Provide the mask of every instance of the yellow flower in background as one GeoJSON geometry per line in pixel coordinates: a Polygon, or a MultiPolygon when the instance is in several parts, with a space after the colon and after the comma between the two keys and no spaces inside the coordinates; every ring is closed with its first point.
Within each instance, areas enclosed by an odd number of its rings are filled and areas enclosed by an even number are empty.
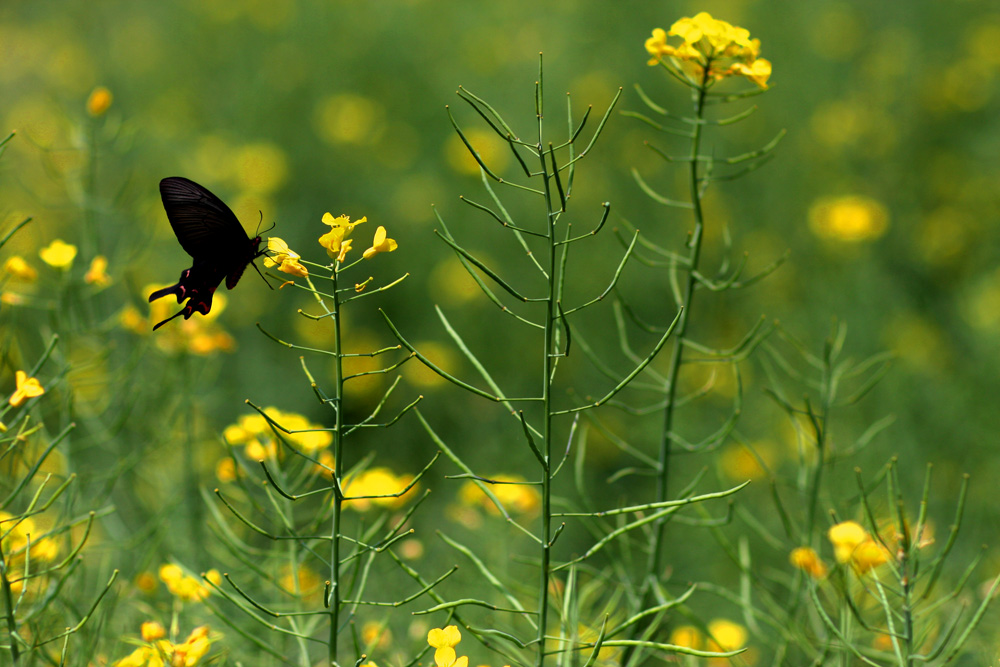
{"type": "Polygon", "coordinates": [[[347,215],[335,217],[327,211],[322,218],[322,222],[331,226],[331,230],[319,238],[320,245],[325,248],[329,257],[342,261],[351,244],[346,240],[356,226],[367,221],[366,216],[352,223],[347,215]],[[342,248],[346,244],[346,249],[342,248]]]}
{"type": "Polygon", "coordinates": [[[38,380],[32,377],[30,379],[24,371],[18,370],[15,375],[15,380],[16,388],[8,400],[9,404],[14,407],[18,407],[29,399],[43,395],[45,391],[38,380]]]}
{"type": "Polygon", "coordinates": [[[77,254],[77,247],[64,242],[60,239],[56,239],[48,246],[42,249],[39,254],[43,261],[54,268],[61,269],[66,269],[70,268],[77,254]]]}
{"type": "Polygon", "coordinates": [[[349,498],[344,501],[344,506],[359,512],[367,511],[374,505],[390,508],[396,508],[405,504],[417,488],[416,484],[404,494],[398,496],[413,480],[413,476],[405,475],[396,476],[389,468],[377,467],[362,472],[346,479],[344,485],[344,494],[349,498]]]}
{"type": "Polygon", "coordinates": [[[147,621],[142,623],[140,633],[143,641],[149,642],[166,637],[166,630],[160,623],[153,621],[147,621]]]}
{"type": "Polygon", "coordinates": [[[429,645],[435,649],[434,659],[436,667],[468,667],[468,657],[457,657],[454,647],[461,641],[461,635],[457,627],[452,625],[444,628],[431,629],[428,633],[427,640],[429,645]]]}
{"type": "Polygon", "coordinates": [[[15,255],[8,258],[4,264],[3,271],[14,279],[24,282],[34,282],[37,278],[37,271],[32,267],[21,256],[15,255]]]}
{"type": "Polygon", "coordinates": [[[704,639],[702,633],[695,626],[686,625],[675,628],[671,633],[669,643],[678,646],[699,650],[703,647],[704,639]]]}
{"type": "MultiPolygon", "coordinates": [[[[210,649],[212,641],[209,635],[209,626],[200,626],[192,631],[183,643],[175,644],[164,638],[146,639],[144,633],[143,638],[147,644],[136,649],[129,655],[113,663],[113,667],[197,667],[210,649]]],[[[143,623],[143,634],[148,624],[143,623]]]]}
{"type": "MultiPolygon", "coordinates": [[[[180,567],[174,564],[165,564],[159,568],[159,579],[164,582],[171,594],[184,601],[201,601],[208,597],[213,590],[200,579],[186,575],[180,567]]],[[[216,585],[221,584],[221,577],[218,571],[213,569],[203,574],[204,578],[216,585]]]]}
{"type": "Polygon", "coordinates": [[[366,260],[382,252],[392,252],[397,249],[398,245],[394,239],[388,238],[384,226],[379,226],[376,230],[372,246],[368,249],[364,251],[363,256],[366,260]]]}
{"type": "Polygon", "coordinates": [[[277,266],[279,271],[301,277],[309,276],[307,268],[299,263],[300,255],[290,249],[285,241],[277,237],[268,237],[267,250],[275,255],[266,255],[264,258],[264,263],[266,267],[270,267],[277,266]]]}
{"type": "Polygon", "coordinates": [[[108,264],[107,258],[102,255],[96,255],[92,261],[89,268],[84,277],[86,283],[95,285],[99,287],[104,287],[110,285],[112,281],[106,271],[108,264]]]}
{"type": "Polygon", "coordinates": [[[751,39],[748,30],[714,18],[705,11],[692,17],[685,17],[675,22],[667,32],[659,28],[652,30],[652,36],[646,40],[645,47],[650,56],[649,65],[665,64],[675,70],[682,69],[686,74],[701,78],[707,74],[710,83],[729,77],[744,76],[762,89],[767,89],[767,82],[771,73],[771,63],[760,57],[760,40],[751,39]],[[670,36],[678,37],[683,41],[674,47],[667,41],[670,36]]]}
{"type": "Polygon", "coordinates": [[[872,241],[884,235],[889,225],[889,214],[885,207],[874,199],[857,195],[851,195],[840,197],[829,197],[818,200],[809,208],[809,226],[815,234],[823,239],[853,243],[872,241]]]}
{"type": "Polygon", "coordinates": [[[845,564],[850,563],[857,573],[864,574],[873,568],[886,563],[889,559],[889,554],[885,547],[875,541],[861,525],[853,521],[845,521],[831,527],[828,532],[828,538],[833,545],[835,558],[838,563],[845,564]]]}
{"type": "MultiPolygon", "coordinates": [[[[528,484],[524,478],[519,476],[501,474],[490,478],[495,481],[508,483],[487,484],[488,489],[498,498],[505,510],[522,513],[530,513],[536,511],[540,506],[540,495],[536,487],[528,484]]],[[[490,498],[475,482],[469,480],[464,482],[458,494],[462,504],[481,507],[493,515],[501,515],[499,510],[490,498]]]]}
{"type": "MultiPolygon", "coordinates": [[[[271,426],[261,414],[255,412],[240,417],[237,423],[229,426],[223,431],[223,437],[230,446],[245,446],[244,452],[248,458],[255,461],[274,458],[278,452],[277,441],[271,426]]],[[[293,433],[281,433],[281,437],[292,446],[306,454],[313,457],[330,446],[333,440],[332,433],[319,424],[310,422],[307,418],[299,414],[283,412],[272,406],[264,410],[275,423],[290,431],[300,431],[293,433]]]]}
{"type": "Polygon", "coordinates": [[[790,563],[797,568],[804,571],[815,579],[823,579],[827,574],[827,568],[814,549],[807,547],[799,547],[792,550],[789,557],[790,563]]]}
{"type": "Polygon", "coordinates": [[[86,104],[87,112],[93,117],[97,117],[103,115],[110,107],[113,101],[113,96],[109,89],[103,86],[99,86],[92,91],[89,96],[86,104]]]}
{"type": "MultiPolygon", "coordinates": [[[[735,651],[747,646],[749,635],[747,629],[741,625],[732,621],[720,618],[711,620],[707,625],[708,637],[706,649],[710,651],[721,652],[735,651]]],[[[746,652],[740,655],[743,663],[752,665],[756,660],[751,652],[746,652]]],[[[731,665],[730,659],[712,659],[711,664],[731,665]]]]}

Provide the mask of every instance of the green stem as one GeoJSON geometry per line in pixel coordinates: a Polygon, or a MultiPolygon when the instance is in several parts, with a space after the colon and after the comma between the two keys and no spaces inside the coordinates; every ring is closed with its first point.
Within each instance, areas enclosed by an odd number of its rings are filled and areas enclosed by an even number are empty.
{"type": "MultiPolygon", "coordinates": [[[[5,617],[8,630],[9,644],[9,649],[12,659],[12,665],[17,666],[20,660],[20,653],[18,645],[17,622],[14,612],[12,588],[11,587],[7,569],[8,563],[2,551],[2,542],[0,542],[0,592],[2,592],[5,603],[6,611],[5,617]]],[[[22,583],[27,586],[27,581],[22,583]]],[[[0,532],[2,532],[2,527],[0,527],[0,532]]]]}
{"type": "Polygon", "coordinates": [[[542,462],[541,511],[541,553],[537,642],[538,646],[536,666],[543,667],[546,661],[545,640],[547,625],[551,559],[552,519],[551,494],[551,457],[553,432],[551,392],[554,372],[554,343],[556,332],[557,300],[559,289],[556,271],[557,263],[557,253],[555,223],[556,219],[549,179],[554,176],[548,172],[545,158],[541,106],[541,90],[539,82],[538,99],[538,143],[537,148],[545,190],[547,239],[548,243],[548,280],[549,292],[546,302],[546,313],[544,333],[542,399],[544,412],[542,462]]]}
{"type": "MultiPolygon", "coordinates": [[[[706,65],[700,87],[694,90],[695,116],[697,120],[693,127],[690,156],[690,195],[694,216],[695,226],[688,243],[689,249],[686,279],[683,292],[682,312],[679,317],[666,380],[666,401],[662,434],[658,459],[659,466],[657,479],[656,502],[662,502],[668,500],[668,484],[673,441],[674,411],[679,372],[683,362],[684,343],[691,310],[696,282],[695,276],[699,266],[704,226],[699,169],[701,162],[698,158],[702,134],[705,102],[709,80],[708,74],[710,67],[706,65]]],[[[653,579],[661,571],[664,554],[664,536],[667,519],[657,521],[653,534],[646,576],[653,579]]],[[[650,591],[649,578],[643,587],[648,601],[650,591]]]]}
{"type": "Polygon", "coordinates": [[[331,535],[330,583],[326,601],[329,611],[330,623],[328,641],[328,664],[332,666],[338,665],[337,659],[338,649],[338,630],[340,623],[340,609],[342,600],[340,562],[340,542],[343,499],[341,482],[343,478],[343,388],[344,384],[341,318],[341,304],[338,287],[339,272],[341,268],[340,262],[336,262],[332,277],[331,297],[333,301],[332,311],[307,275],[305,279],[317,302],[334,325],[334,394],[330,399],[335,411],[335,426],[333,432],[334,470],[331,485],[333,504],[331,535]]]}

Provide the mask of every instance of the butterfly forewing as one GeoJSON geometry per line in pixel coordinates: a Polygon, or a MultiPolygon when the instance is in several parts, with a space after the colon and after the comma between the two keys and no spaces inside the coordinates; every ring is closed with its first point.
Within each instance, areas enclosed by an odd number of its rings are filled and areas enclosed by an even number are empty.
{"type": "Polygon", "coordinates": [[[194,182],[182,177],[169,177],[160,181],[161,198],[169,221],[182,248],[194,258],[213,256],[217,261],[226,262],[230,257],[235,258],[242,256],[250,240],[236,216],[228,206],[208,190],[194,182]]]}

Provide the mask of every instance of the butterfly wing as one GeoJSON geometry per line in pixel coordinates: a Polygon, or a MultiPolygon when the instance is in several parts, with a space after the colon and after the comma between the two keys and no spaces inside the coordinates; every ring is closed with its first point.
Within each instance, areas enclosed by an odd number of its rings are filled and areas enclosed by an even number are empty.
{"type": "Polygon", "coordinates": [[[172,228],[183,249],[195,259],[209,258],[226,268],[246,255],[251,242],[236,216],[228,206],[206,188],[188,179],[180,177],[169,177],[160,181],[160,189],[163,205],[172,228]]]}

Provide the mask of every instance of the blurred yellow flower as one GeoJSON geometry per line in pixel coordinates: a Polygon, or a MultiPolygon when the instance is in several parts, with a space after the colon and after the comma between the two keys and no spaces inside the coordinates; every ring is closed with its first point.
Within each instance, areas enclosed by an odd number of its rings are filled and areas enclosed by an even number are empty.
{"type": "Polygon", "coordinates": [[[226,457],[219,460],[216,465],[216,478],[223,484],[232,482],[236,480],[240,473],[240,469],[234,460],[230,457],[226,457]]]}
{"type": "Polygon", "coordinates": [[[317,573],[305,565],[299,565],[295,574],[288,565],[284,565],[281,569],[279,584],[284,591],[302,597],[308,597],[323,592],[324,583],[317,573]]]}
{"type": "Polygon", "coordinates": [[[136,576],[135,585],[141,592],[149,594],[155,591],[158,586],[157,577],[152,573],[147,571],[143,571],[136,576]]]}
{"type": "MultiPolygon", "coordinates": [[[[174,564],[165,564],[159,568],[159,579],[164,582],[171,594],[184,601],[202,601],[211,594],[212,589],[200,579],[186,575],[180,567],[174,564]]],[[[217,570],[212,569],[203,574],[203,578],[216,585],[221,584],[221,576],[217,570]]]]}
{"type": "Polygon", "coordinates": [[[858,195],[851,195],[840,197],[829,197],[818,200],[809,209],[809,224],[813,232],[822,239],[854,243],[876,240],[886,233],[889,225],[889,215],[887,209],[876,200],[858,195]]]}
{"type": "Polygon", "coordinates": [[[417,488],[416,484],[401,495],[398,495],[414,480],[411,475],[395,475],[389,468],[377,467],[366,470],[346,479],[344,485],[344,492],[348,499],[344,501],[344,506],[359,512],[367,511],[374,505],[390,508],[396,508],[405,504],[417,488]]]}
{"type": "MultiPolygon", "coordinates": [[[[536,487],[528,484],[524,478],[519,476],[501,474],[490,478],[501,483],[486,485],[502,504],[505,510],[522,513],[530,513],[536,511],[540,506],[540,495],[536,487]]],[[[469,480],[464,482],[459,492],[459,497],[464,504],[472,506],[480,506],[490,513],[499,516],[500,512],[492,500],[481,489],[475,482],[469,480]]]]}
{"type": "Polygon", "coordinates": [[[351,93],[344,93],[326,97],[317,105],[314,115],[315,130],[322,139],[332,145],[348,144],[363,145],[370,145],[378,141],[385,129],[384,108],[372,99],[351,93]]]}
{"type": "MultiPolygon", "coordinates": [[[[240,417],[237,423],[229,426],[223,431],[223,437],[230,446],[245,446],[245,455],[253,461],[276,458],[278,450],[274,432],[266,419],[258,413],[251,413],[240,417]]],[[[333,435],[321,425],[310,422],[306,417],[295,413],[283,412],[274,407],[268,407],[264,410],[273,421],[289,431],[298,431],[291,433],[282,432],[281,437],[292,446],[313,457],[333,443],[333,435]]]]}
{"type": "MultiPolygon", "coordinates": [[[[749,635],[747,630],[742,625],[726,619],[714,619],[707,624],[708,638],[706,649],[710,651],[723,652],[735,651],[747,646],[749,635]]],[[[746,652],[740,655],[743,663],[752,665],[755,661],[754,655],[750,652],[746,652]]],[[[731,665],[730,660],[726,659],[713,660],[712,664],[731,665]]]]}
{"type": "Polygon", "coordinates": [[[760,42],[756,39],[751,39],[747,30],[716,19],[706,12],[700,12],[692,18],[684,17],[675,22],[667,32],[659,28],[653,29],[651,37],[646,40],[645,47],[650,56],[649,65],[665,64],[675,70],[680,69],[699,78],[705,75],[705,67],[709,68],[707,74],[709,83],[733,76],[744,76],[762,89],[766,89],[771,72],[771,62],[759,58],[760,42]],[[682,42],[675,47],[668,42],[669,36],[681,37],[682,42]]]}
{"type": "Polygon", "coordinates": [[[51,537],[41,537],[45,533],[31,517],[24,516],[18,517],[0,510],[0,550],[4,555],[6,560],[5,564],[12,591],[20,595],[25,585],[25,564],[29,565],[29,570],[33,576],[39,571],[39,562],[51,562],[59,555],[59,544],[51,537]]]}
{"type": "Polygon", "coordinates": [[[398,245],[394,239],[388,238],[384,226],[378,226],[375,233],[372,247],[364,251],[363,256],[366,260],[382,252],[392,252],[397,249],[398,245]]]}
{"type": "Polygon", "coordinates": [[[827,568],[814,549],[807,547],[799,547],[792,550],[789,557],[790,563],[794,566],[804,571],[815,579],[823,579],[827,574],[827,568]]]}
{"type": "Polygon", "coordinates": [[[885,563],[889,560],[889,554],[885,547],[875,541],[861,525],[853,521],[847,521],[836,524],[828,530],[828,537],[834,548],[835,559],[842,564],[850,563],[857,573],[863,574],[876,567],[885,563]]]}
{"type": "Polygon", "coordinates": [[[247,145],[240,149],[236,154],[234,160],[235,171],[239,182],[243,189],[258,193],[270,193],[278,189],[286,181],[288,172],[287,159],[283,150],[275,144],[265,142],[247,145]]]}
{"type": "Polygon", "coordinates": [[[452,625],[444,628],[436,628],[429,631],[427,638],[428,644],[436,649],[434,657],[436,667],[468,667],[468,657],[457,657],[454,648],[461,640],[461,635],[457,627],[452,625]]]}
{"type": "Polygon", "coordinates": [[[86,105],[87,111],[91,116],[95,117],[103,115],[110,107],[113,101],[113,96],[109,89],[103,86],[99,86],[92,91],[89,96],[86,105]]]}
{"type": "Polygon", "coordinates": [[[331,226],[331,230],[319,238],[320,245],[325,248],[329,257],[342,261],[346,253],[350,248],[350,242],[347,238],[356,226],[367,221],[366,216],[352,223],[347,215],[335,217],[328,212],[323,215],[322,222],[331,226]]]}
{"type": "Polygon", "coordinates": [[[144,641],[149,642],[166,637],[166,630],[160,623],[153,621],[147,621],[142,623],[140,630],[140,634],[143,640],[144,641]]]}
{"type": "Polygon", "coordinates": [[[703,647],[703,635],[696,627],[688,625],[676,627],[671,633],[669,643],[678,646],[699,650],[703,647]]]}
{"type": "MultiPolygon", "coordinates": [[[[466,138],[484,163],[495,173],[500,173],[506,168],[510,161],[510,149],[508,143],[491,130],[470,129],[464,132],[466,138]]],[[[445,156],[448,163],[454,171],[462,174],[478,176],[481,168],[478,161],[473,156],[466,145],[458,135],[454,134],[449,137],[444,147],[445,156]]]]}
{"type": "Polygon", "coordinates": [[[9,404],[14,407],[18,407],[23,404],[26,400],[43,395],[45,391],[38,380],[32,377],[30,379],[24,371],[18,370],[15,375],[15,380],[16,388],[8,400],[9,404]]]}
{"type": "Polygon", "coordinates": [[[183,643],[175,644],[164,638],[146,640],[147,644],[136,649],[129,655],[113,663],[112,667],[196,667],[211,648],[211,640],[208,626],[202,626],[193,630],[183,643]]]}
{"type": "Polygon", "coordinates": [[[266,255],[263,260],[266,267],[270,267],[277,266],[279,271],[305,278],[308,274],[308,269],[299,263],[300,255],[290,249],[285,241],[277,237],[269,237],[267,245],[268,252],[275,254],[271,255],[266,255]]]}
{"type": "Polygon", "coordinates": [[[750,445],[739,443],[730,443],[724,447],[719,458],[719,465],[723,473],[731,480],[742,482],[748,480],[756,480],[765,478],[769,474],[773,474],[774,468],[780,461],[780,452],[771,442],[757,442],[750,445]]]}
{"type": "Polygon", "coordinates": [[[61,269],[68,269],[72,264],[77,254],[77,247],[64,242],[60,239],[56,239],[48,246],[42,249],[39,254],[43,261],[54,268],[61,269]]]}
{"type": "Polygon", "coordinates": [[[110,285],[112,281],[106,271],[108,264],[107,258],[102,255],[96,255],[92,261],[89,268],[84,277],[85,282],[89,284],[93,284],[99,287],[104,287],[110,285]]]}
{"type": "Polygon", "coordinates": [[[37,278],[37,271],[32,267],[20,255],[15,255],[8,258],[4,264],[3,271],[14,279],[25,282],[34,282],[37,278]]]}
{"type": "Polygon", "coordinates": [[[384,623],[370,621],[364,624],[361,632],[361,636],[365,646],[382,649],[388,648],[392,640],[392,633],[384,623]]]}

